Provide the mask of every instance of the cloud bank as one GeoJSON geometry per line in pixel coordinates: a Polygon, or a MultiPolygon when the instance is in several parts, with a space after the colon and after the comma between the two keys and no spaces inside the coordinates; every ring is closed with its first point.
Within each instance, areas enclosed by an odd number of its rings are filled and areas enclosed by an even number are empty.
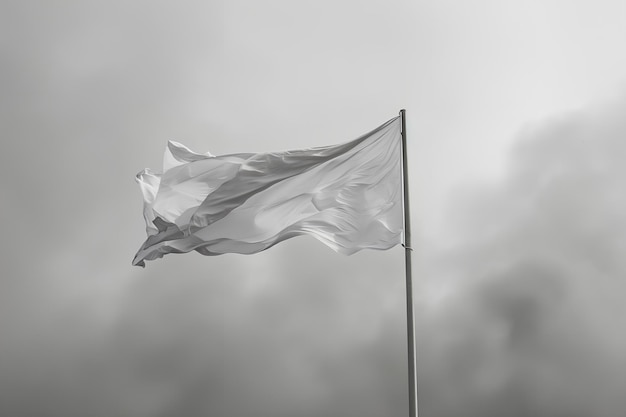
{"type": "Polygon", "coordinates": [[[527,126],[522,132],[511,156],[509,175],[499,183],[468,188],[455,197],[447,217],[451,223],[448,233],[452,241],[429,272],[434,280],[445,277],[443,295],[428,318],[421,322],[422,404],[425,415],[516,416],[619,416],[626,407],[622,391],[626,378],[626,331],[621,318],[625,315],[626,263],[623,256],[626,245],[626,168],[623,162],[626,152],[626,101],[622,99],[605,105],[574,112],[527,126]]]}
{"type": "MultiPolygon", "coordinates": [[[[402,249],[340,257],[313,240],[296,239],[253,257],[178,255],[138,272],[129,263],[144,236],[139,192],[132,178],[149,161],[158,161],[166,139],[190,139],[191,148],[202,150],[210,137],[213,153],[268,150],[252,133],[265,128],[272,148],[288,148],[296,131],[315,141],[330,119],[341,137],[366,121],[419,93],[421,121],[450,141],[424,141],[416,151],[427,155],[471,148],[455,129],[461,117],[481,121],[518,77],[520,64],[526,77],[540,61],[555,71],[555,78],[527,77],[514,97],[533,109],[539,100],[522,85],[542,89],[564,78],[547,54],[521,54],[519,46],[535,52],[545,39],[526,44],[526,19],[499,20],[477,8],[470,17],[442,9],[436,20],[413,9],[413,3],[345,4],[339,15],[317,5],[305,11],[281,1],[269,8],[242,3],[148,7],[148,2],[73,3],[65,8],[50,2],[3,2],[0,44],[3,67],[0,121],[4,141],[0,159],[0,213],[4,219],[0,287],[0,415],[13,417],[326,416],[405,416],[407,409],[402,249]],[[519,44],[484,31],[471,38],[477,19],[484,15],[492,26],[519,23],[519,44]],[[487,71],[469,46],[485,44],[507,53],[505,69],[491,47],[480,51],[493,61],[487,71]],[[418,53],[405,55],[403,39],[417,39],[418,53]],[[417,84],[416,70],[426,68],[427,81],[417,84]],[[473,107],[480,92],[489,104],[473,107]],[[418,27],[419,37],[399,28],[418,27]],[[475,68],[453,73],[471,61],[475,68]],[[218,140],[226,129],[233,141],[218,140]],[[391,57],[371,66],[372,57],[391,57]],[[433,48],[431,26],[440,40],[433,48]],[[250,117],[241,124],[236,109],[250,117]]],[[[623,255],[626,243],[625,99],[531,124],[521,132],[502,182],[461,187],[450,203],[446,231],[425,239],[414,216],[420,416],[576,416],[623,417],[626,376],[626,330],[623,324],[626,265],[623,255]]],[[[586,52],[597,54],[597,67],[619,73],[621,58],[611,48],[624,26],[616,18],[596,33],[575,19],[584,13],[568,15],[586,52]]],[[[588,70],[589,54],[575,52],[578,71],[588,70]]],[[[451,154],[450,170],[463,161],[451,154]]],[[[568,91],[581,77],[560,86],[568,91]]],[[[437,180],[417,178],[413,185],[437,180]]],[[[560,31],[568,42],[573,31],[560,31]]],[[[537,15],[533,7],[523,17],[537,15]]]]}
{"type": "MultiPolygon", "coordinates": [[[[4,293],[0,385],[0,414],[15,416],[160,416],[183,415],[244,416],[398,416],[406,414],[403,283],[400,252],[359,254],[352,258],[338,257],[314,242],[298,239],[240,263],[229,254],[207,264],[203,257],[177,257],[145,275],[121,275],[110,288],[100,280],[82,281],[78,271],[93,274],[93,261],[76,259],[75,255],[101,256],[103,247],[75,247],[86,238],[75,230],[76,238],[43,262],[14,270],[33,274],[3,281],[4,293]]],[[[623,255],[626,243],[626,183],[625,100],[528,125],[511,155],[509,175],[497,183],[463,187],[451,201],[448,231],[418,254],[417,321],[420,411],[425,416],[620,416],[626,405],[621,387],[626,385],[626,331],[623,326],[626,265],[623,255]]]]}

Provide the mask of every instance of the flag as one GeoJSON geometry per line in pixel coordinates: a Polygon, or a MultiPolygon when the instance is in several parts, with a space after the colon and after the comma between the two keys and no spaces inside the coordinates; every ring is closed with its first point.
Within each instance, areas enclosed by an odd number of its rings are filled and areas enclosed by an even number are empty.
{"type": "Polygon", "coordinates": [[[194,250],[204,255],[218,255],[228,253],[251,254],[262,251],[284,240],[300,235],[311,235],[339,253],[351,254],[363,249],[388,249],[401,242],[403,223],[402,209],[401,120],[398,116],[355,140],[337,145],[300,150],[264,153],[242,153],[217,156],[195,153],[177,142],[169,141],[164,156],[162,174],[147,169],[136,175],[143,195],[147,237],[134,258],[133,265],[145,266],[144,261],[157,259],[169,253],[184,253],[194,250]]]}

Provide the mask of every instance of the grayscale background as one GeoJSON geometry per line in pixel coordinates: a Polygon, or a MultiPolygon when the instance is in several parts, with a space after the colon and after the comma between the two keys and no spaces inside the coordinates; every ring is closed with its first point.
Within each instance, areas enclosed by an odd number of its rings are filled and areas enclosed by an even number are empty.
{"type": "Polygon", "coordinates": [[[5,1],[0,2],[0,160],[0,213],[2,221],[0,296],[0,415],[10,417],[394,417],[408,414],[403,248],[343,257],[310,238],[296,238],[254,256],[169,255],[140,269],[130,263],[145,237],[140,193],[133,176],[146,166],[158,170],[167,140],[178,140],[196,151],[216,154],[305,148],[349,141],[407,109],[413,226],[420,417],[623,417],[626,406],[626,65],[626,4],[623,0],[331,1],[5,1]]]}

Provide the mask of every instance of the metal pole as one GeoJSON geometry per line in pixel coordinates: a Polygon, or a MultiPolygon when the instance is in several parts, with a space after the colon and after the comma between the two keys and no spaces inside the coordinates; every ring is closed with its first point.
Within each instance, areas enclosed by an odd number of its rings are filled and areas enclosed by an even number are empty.
{"type": "Polygon", "coordinates": [[[413,305],[412,272],[411,253],[411,234],[410,219],[409,196],[409,188],[407,164],[406,121],[405,114],[406,110],[400,109],[403,165],[402,163],[403,181],[404,221],[404,238],[405,258],[406,290],[407,324],[408,367],[409,407],[409,417],[417,417],[417,387],[415,357],[414,320],[413,305]]]}

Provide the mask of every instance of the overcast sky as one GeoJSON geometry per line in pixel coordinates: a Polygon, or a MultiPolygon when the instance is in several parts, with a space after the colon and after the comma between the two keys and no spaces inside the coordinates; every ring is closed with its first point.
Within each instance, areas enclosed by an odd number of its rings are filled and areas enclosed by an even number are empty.
{"type": "Polygon", "coordinates": [[[626,380],[626,193],[626,3],[620,0],[336,1],[6,1],[0,2],[0,123],[3,150],[0,154],[2,238],[0,289],[0,415],[15,417],[142,417],[209,416],[213,417],[402,416],[408,414],[403,249],[341,256],[309,237],[294,238],[255,256],[170,255],[138,269],[130,261],[145,238],[141,194],[133,176],[146,166],[158,170],[167,140],[176,140],[199,152],[224,153],[282,150],[334,144],[353,139],[407,109],[413,226],[420,416],[623,417],[626,380]]]}

